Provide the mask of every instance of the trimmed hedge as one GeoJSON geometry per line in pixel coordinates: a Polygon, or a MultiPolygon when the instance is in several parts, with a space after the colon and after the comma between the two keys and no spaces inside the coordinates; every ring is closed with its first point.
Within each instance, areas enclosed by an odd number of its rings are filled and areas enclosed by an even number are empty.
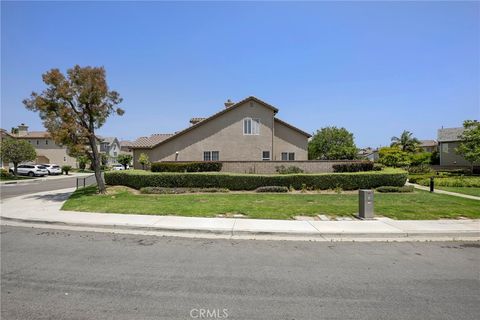
{"type": "Polygon", "coordinates": [[[139,190],[143,194],[173,194],[196,193],[228,193],[229,191],[228,189],[220,188],[174,188],[154,187],[144,187],[139,190]]]}
{"type": "Polygon", "coordinates": [[[373,188],[384,186],[403,186],[407,178],[407,172],[400,170],[395,170],[391,171],[377,171],[358,173],[301,174],[281,175],[261,175],[213,173],[153,173],[138,171],[114,171],[105,173],[105,180],[108,185],[121,185],[139,189],[146,187],[185,188],[226,188],[230,190],[254,190],[260,187],[269,186],[279,186],[292,187],[298,190],[304,187],[310,189],[330,189],[341,188],[344,190],[351,190],[373,188]]]}
{"type": "Polygon", "coordinates": [[[262,192],[273,193],[285,193],[289,191],[289,188],[284,186],[265,186],[255,189],[255,192],[264,193],[262,192]]]}
{"type": "Polygon", "coordinates": [[[401,186],[403,187],[394,186],[382,186],[377,188],[376,191],[380,192],[381,193],[409,193],[414,191],[414,186],[410,185],[406,186],[401,186]]]}
{"type": "Polygon", "coordinates": [[[222,162],[186,162],[182,163],[170,162],[157,162],[151,164],[151,171],[154,172],[216,172],[221,171],[222,167],[222,162]]]}
{"type": "Polygon", "coordinates": [[[336,172],[353,172],[368,171],[372,171],[374,168],[374,163],[369,161],[367,162],[347,163],[337,164],[333,165],[333,171],[336,172]]]}

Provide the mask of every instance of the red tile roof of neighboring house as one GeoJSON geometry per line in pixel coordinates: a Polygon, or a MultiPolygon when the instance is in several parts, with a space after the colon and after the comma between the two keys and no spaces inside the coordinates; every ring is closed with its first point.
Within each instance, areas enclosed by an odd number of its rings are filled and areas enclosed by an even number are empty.
{"type": "Polygon", "coordinates": [[[420,146],[423,147],[431,147],[439,145],[437,144],[439,143],[435,140],[420,140],[420,146]]]}
{"type": "MultiPolygon", "coordinates": [[[[230,111],[238,107],[244,103],[250,101],[254,101],[272,110],[275,114],[279,111],[277,108],[253,96],[250,96],[222,110],[207,118],[205,118],[201,121],[183,130],[171,135],[164,139],[159,140],[157,143],[153,143],[153,135],[149,137],[142,137],[136,140],[131,148],[152,148],[162,143],[164,143],[174,138],[190,131],[230,111]]],[[[311,135],[279,119],[275,118],[279,122],[309,137],[312,136],[311,135]]],[[[165,134],[162,135],[165,136],[165,134]]]]}
{"type": "Polygon", "coordinates": [[[51,138],[51,134],[46,131],[30,131],[24,135],[20,135],[16,134],[12,136],[15,136],[13,137],[26,139],[45,138],[51,138]]]}
{"type": "Polygon", "coordinates": [[[173,134],[153,134],[149,137],[141,137],[137,139],[132,143],[131,147],[134,148],[150,148],[171,137],[175,135],[173,134]]]}

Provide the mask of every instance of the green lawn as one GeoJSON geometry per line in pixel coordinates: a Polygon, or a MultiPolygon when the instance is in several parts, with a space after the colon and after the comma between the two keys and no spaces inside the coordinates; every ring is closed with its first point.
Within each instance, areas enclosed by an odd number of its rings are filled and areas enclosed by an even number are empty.
{"type": "MultiPolygon", "coordinates": [[[[281,219],[290,219],[297,215],[314,216],[320,214],[324,214],[332,216],[350,216],[358,211],[358,196],[354,194],[258,194],[252,193],[163,195],[148,195],[134,194],[128,191],[120,191],[115,194],[103,195],[97,195],[94,188],[90,187],[76,191],[63,206],[63,210],[112,213],[123,213],[157,215],[174,215],[204,217],[214,217],[220,214],[231,214],[240,213],[252,218],[281,219]]],[[[464,217],[473,218],[480,218],[480,201],[420,191],[407,194],[375,194],[375,214],[398,219],[431,219],[464,217]]]]}
{"type": "Polygon", "coordinates": [[[440,186],[442,187],[436,187],[436,189],[448,191],[455,192],[468,195],[476,196],[480,197],[480,187],[446,187],[440,186]]]}

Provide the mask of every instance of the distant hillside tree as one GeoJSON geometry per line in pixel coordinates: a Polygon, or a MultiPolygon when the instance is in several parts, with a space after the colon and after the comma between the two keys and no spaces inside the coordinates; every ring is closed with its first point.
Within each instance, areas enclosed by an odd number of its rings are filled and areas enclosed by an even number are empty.
{"type": "Polygon", "coordinates": [[[344,128],[338,128],[333,126],[323,128],[317,131],[309,142],[308,145],[308,155],[310,160],[342,160],[355,159],[357,156],[357,148],[354,142],[354,135],[344,128]]]}
{"type": "Polygon", "coordinates": [[[67,147],[71,155],[77,156],[84,154],[88,156],[94,169],[99,192],[105,194],[105,185],[101,175],[101,157],[97,147],[98,138],[95,134],[95,130],[103,126],[110,115],[114,114],[123,115],[124,111],[116,106],[123,101],[117,91],[110,91],[107,84],[105,69],[101,67],[81,67],[77,65],[67,71],[66,76],[58,69],[52,69],[42,75],[43,82],[47,85],[46,89],[40,93],[33,92],[29,98],[23,101],[26,108],[39,113],[44,125],[56,143],[67,147]]]}

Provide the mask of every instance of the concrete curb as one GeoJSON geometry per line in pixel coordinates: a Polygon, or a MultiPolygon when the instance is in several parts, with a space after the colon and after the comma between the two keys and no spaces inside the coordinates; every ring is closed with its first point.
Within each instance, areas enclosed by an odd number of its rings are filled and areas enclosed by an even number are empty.
{"type": "Polygon", "coordinates": [[[139,231],[163,233],[167,235],[172,234],[189,237],[193,236],[214,237],[222,236],[224,238],[238,238],[276,240],[300,240],[335,241],[455,241],[459,240],[480,241],[480,231],[444,232],[436,231],[428,232],[424,231],[416,232],[378,233],[312,233],[284,232],[248,231],[244,230],[238,231],[178,228],[171,228],[122,224],[100,224],[78,223],[72,223],[54,220],[24,219],[1,216],[0,220],[8,223],[9,221],[24,224],[40,224],[53,227],[57,226],[94,229],[109,230],[112,232],[119,231],[139,231]]]}
{"type": "Polygon", "coordinates": [[[21,184],[30,184],[37,183],[45,181],[50,181],[61,180],[71,178],[73,178],[84,177],[92,174],[88,173],[90,174],[82,173],[78,173],[76,174],[64,175],[39,177],[35,178],[17,180],[9,181],[10,180],[4,181],[0,181],[0,185],[21,184]]]}

